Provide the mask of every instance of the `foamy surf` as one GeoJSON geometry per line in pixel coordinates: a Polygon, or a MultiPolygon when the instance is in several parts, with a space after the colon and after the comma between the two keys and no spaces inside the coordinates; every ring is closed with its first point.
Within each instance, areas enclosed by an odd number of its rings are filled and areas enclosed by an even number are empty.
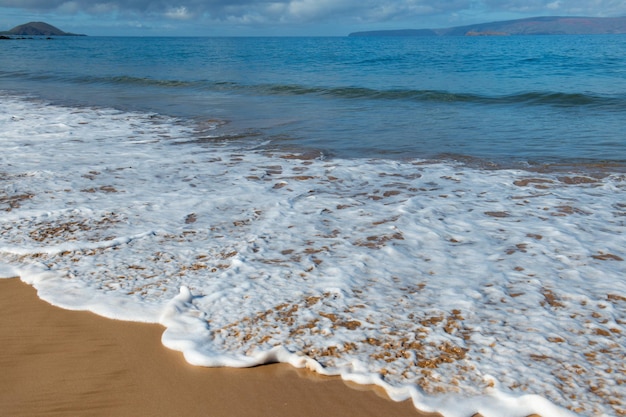
{"type": "Polygon", "coordinates": [[[3,152],[0,156],[0,237],[1,276],[18,276],[37,287],[40,297],[64,308],[89,310],[112,318],[163,323],[163,344],[181,351],[191,363],[207,366],[251,366],[276,360],[359,383],[381,385],[395,401],[411,398],[417,408],[453,416],[508,416],[619,415],[624,409],[626,286],[623,278],[626,241],[624,194],[626,179],[620,172],[536,173],[517,170],[482,170],[447,162],[306,158],[294,153],[244,150],[224,144],[194,144],[194,126],[164,117],[105,109],[67,108],[5,95],[0,105],[3,152]]]}

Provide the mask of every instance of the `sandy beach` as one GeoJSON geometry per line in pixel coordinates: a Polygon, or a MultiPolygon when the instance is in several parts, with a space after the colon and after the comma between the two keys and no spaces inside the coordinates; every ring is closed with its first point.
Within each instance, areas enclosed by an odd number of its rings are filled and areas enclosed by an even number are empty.
{"type": "Polygon", "coordinates": [[[17,279],[0,279],[0,346],[0,415],[17,417],[22,416],[187,416],[273,416],[328,416],[376,416],[415,417],[430,415],[418,413],[409,402],[397,403],[390,400],[377,388],[348,385],[339,378],[329,378],[281,364],[269,365],[251,369],[201,368],[188,365],[179,353],[166,349],[160,342],[162,326],[124,322],[106,319],[87,312],[66,311],[50,305],[37,298],[35,289],[17,279]]]}

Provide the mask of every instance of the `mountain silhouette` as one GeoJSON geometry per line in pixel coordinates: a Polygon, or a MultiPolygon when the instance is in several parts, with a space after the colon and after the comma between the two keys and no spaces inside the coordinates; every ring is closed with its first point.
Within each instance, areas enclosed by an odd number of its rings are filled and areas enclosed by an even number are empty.
{"type": "Polygon", "coordinates": [[[31,22],[25,24],[19,25],[8,31],[0,32],[0,34],[4,35],[25,36],[86,36],[65,32],[47,23],[41,22],[31,22]]]}

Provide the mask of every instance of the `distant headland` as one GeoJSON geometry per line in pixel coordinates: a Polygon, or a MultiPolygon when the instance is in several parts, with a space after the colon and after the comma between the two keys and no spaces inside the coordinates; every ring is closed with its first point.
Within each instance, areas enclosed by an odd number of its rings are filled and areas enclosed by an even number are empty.
{"type": "Polygon", "coordinates": [[[4,31],[0,32],[0,37],[6,39],[10,39],[15,36],[85,36],[87,35],[76,34],[65,32],[47,23],[41,22],[31,22],[25,24],[19,25],[8,31],[4,31]]]}
{"type": "Polygon", "coordinates": [[[550,16],[551,17],[539,17],[493,22],[439,29],[416,29],[371,31],[350,33],[349,36],[500,36],[523,35],[576,35],[599,34],[626,34],[626,17],[603,18],[550,16]]]}

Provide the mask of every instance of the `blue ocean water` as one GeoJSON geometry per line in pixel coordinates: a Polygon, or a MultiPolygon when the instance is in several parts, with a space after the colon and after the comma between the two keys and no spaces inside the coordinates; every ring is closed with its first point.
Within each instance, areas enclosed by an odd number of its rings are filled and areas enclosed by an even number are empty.
{"type": "Polygon", "coordinates": [[[302,148],[339,157],[428,158],[450,158],[498,165],[611,163],[622,166],[626,161],[626,36],[583,36],[392,38],[165,38],[79,37],[6,41],[0,44],[0,90],[37,96],[63,105],[100,106],[150,112],[197,120],[224,121],[219,133],[225,139],[249,141],[271,147],[302,148]]]}

